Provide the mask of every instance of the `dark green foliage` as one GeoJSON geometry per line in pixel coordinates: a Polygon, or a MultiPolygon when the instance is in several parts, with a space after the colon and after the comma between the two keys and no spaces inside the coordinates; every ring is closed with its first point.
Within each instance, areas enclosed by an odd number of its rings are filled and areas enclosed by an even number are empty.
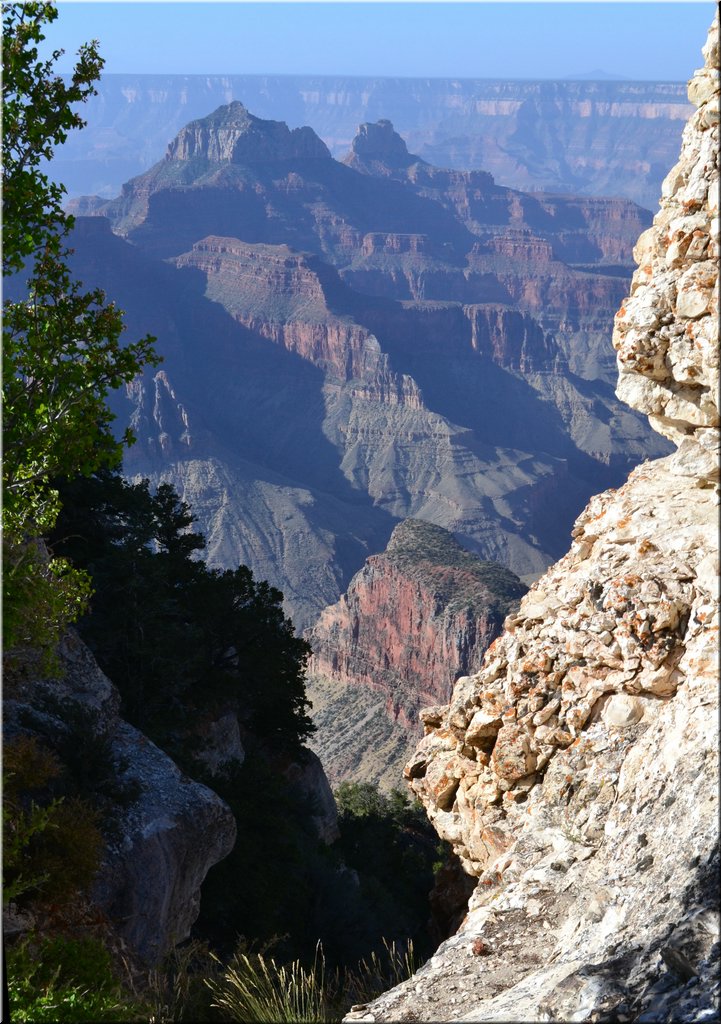
{"type": "Polygon", "coordinates": [[[307,966],[312,963],[319,940],[322,944],[329,967],[346,967],[380,946],[382,941],[376,905],[370,906],[356,876],[346,868],[336,844],[328,848],[318,837],[311,819],[314,808],[258,745],[250,743],[244,763],[223,777],[202,777],[231,807],[239,826],[237,842],[231,854],[210,870],[202,889],[201,912],[194,932],[226,955],[232,953],[240,940],[255,949],[272,948],[274,957],[283,964],[297,957],[307,966]]]}
{"type": "Polygon", "coordinates": [[[41,168],[70,130],[84,123],[71,106],[92,96],[102,65],[95,42],[82,47],[69,83],[53,71],[60,52],[41,62],[37,54],[46,26],[57,18],[56,6],[47,2],[3,5],[2,109],[3,275],[16,278],[13,291],[21,300],[7,299],[3,305],[3,557],[6,568],[3,581],[5,667],[15,683],[37,671],[54,668],[54,649],[63,628],[77,616],[87,597],[87,578],[62,560],[47,557],[38,539],[54,524],[58,511],[57,494],[49,480],[54,474],[88,473],[101,466],[118,464],[122,448],[109,429],[113,417],[105,401],[109,392],[132,379],[146,362],[156,362],[150,337],[131,345],[121,345],[122,315],[98,290],[87,293],[70,277],[64,240],[73,222],[62,211],[63,186],[53,184],[41,168]]]}
{"type": "Polygon", "coordinates": [[[221,949],[231,953],[241,935],[255,942],[267,943],[278,936],[285,936],[282,946],[283,955],[307,955],[312,953],[317,936],[309,918],[312,902],[316,898],[312,890],[314,875],[326,873],[332,866],[326,850],[316,836],[310,817],[312,809],[256,744],[250,744],[244,763],[224,776],[204,779],[229,804],[238,824],[238,838],[231,854],[210,870],[202,890],[201,913],[196,932],[221,949]]]}
{"type": "Polygon", "coordinates": [[[206,779],[231,807],[240,827],[234,852],[210,870],[203,889],[197,934],[229,955],[241,936],[260,944],[272,944],[274,957],[283,964],[298,956],[307,967],[313,962],[317,944],[320,940],[329,969],[343,969],[375,954],[384,960],[384,938],[404,945],[410,937],[421,955],[432,953],[427,930],[428,896],[433,884],[433,868],[438,855],[437,838],[419,809],[411,806],[400,791],[386,797],[373,786],[342,785],[341,791],[340,839],[329,848],[319,841],[310,822],[311,807],[259,749],[249,749],[245,763],[225,778],[206,779]]]}
{"type": "Polygon", "coordinates": [[[64,774],[64,767],[54,751],[33,736],[19,734],[7,740],[4,746],[5,786],[3,796],[3,867],[4,899],[23,903],[29,900],[44,906],[49,904],[62,905],[73,901],[79,891],[88,889],[98,871],[104,847],[103,837],[98,827],[98,814],[90,803],[74,795],[68,799],[58,795],[57,786],[64,774]]]}
{"type": "Polygon", "coordinates": [[[276,749],[297,750],[312,731],[305,691],[305,663],[310,650],[281,610],[281,592],[255,579],[247,566],[225,571],[210,569],[196,555],[205,545],[202,535],[192,531],[193,515],[169,485],[163,485],[151,496],[147,482],[133,485],[108,471],[60,485],[64,507],[53,538],[54,548],[90,574],[95,592],[90,613],[79,627],[102,667],[121,692],[127,717],[168,749],[180,744],[182,732],[200,711],[229,700],[235,702],[246,726],[276,749]]]}
{"type": "MultiPolygon", "coordinates": [[[[220,947],[232,948],[241,932],[258,942],[287,934],[280,947],[285,957],[311,957],[320,938],[335,966],[355,961],[381,947],[381,936],[404,938],[423,927],[435,849],[400,796],[370,800],[368,813],[345,807],[339,847],[327,848],[315,835],[311,807],[282,773],[312,731],[303,679],[309,650],[282,612],[282,595],[245,568],[210,570],[199,557],[204,546],[187,505],[165,484],[151,495],[147,482],[130,486],[115,471],[123,450],[112,434],[107,395],[155,360],[151,339],[121,345],[122,314],[98,291],[87,293],[69,276],[65,239],[73,221],[62,212],[63,189],[39,169],[70,130],[83,124],[71,105],[90,96],[102,65],[94,43],[83,48],[69,83],[53,73],[59,54],[40,62],[37,48],[58,12],[51,3],[6,4],[3,11],[3,271],[12,278],[12,299],[4,304],[3,431],[4,622],[6,663],[22,686],[48,670],[59,635],[86,605],[91,580],[94,595],[79,629],[123,698],[123,713],[197,777],[197,719],[232,706],[243,726],[246,761],[227,776],[205,780],[229,802],[239,825],[236,849],[208,876],[199,927],[220,947]]],[[[20,1021],[122,1020],[143,1017],[147,1008],[127,1005],[103,944],[58,934],[71,918],[75,928],[85,928],[86,894],[101,861],[106,841],[137,793],[118,784],[110,740],[78,706],[27,706],[33,722],[20,722],[21,733],[6,744],[4,826],[7,898],[43,913],[43,933],[8,947],[8,963],[13,1019],[20,1021]]]]}
{"type": "Polygon", "coordinates": [[[162,1024],[200,1024],[207,1021],[216,1021],[221,1019],[218,1011],[211,1007],[212,997],[209,985],[218,976],[218,960],[206,943],[195,940],[190,940],[173,948],[149,974],[145,997],[149,1005],[148,1020],[162,1024]]]}
{"type": "Polygon", "coordinates": [[[51,691],[38,698],[36,710],[24,710],[19,717],[21,723],[43,742],[57,759],[62,769],[50,784],[49,791],[55,799],[75,798],[90,804],[98,817],[98,825],[106,839],[118,838],[119,830],[118,817],[139,798],[140,785],[136,780],[121,780],[121,774],[127,766],[127,762],[114,756],[111,738],[107,730],[99,725],[96,715],[85,704],[59,700],[51,691]]]}
{"type": "Polygon", "coordinates": [[[6,694],[14,693],[26,680],[38,675],[51,674],[59,670],[56,647],[61,632],[68,623],[74,621],[85,606],[90,592],[89,582],[85,574],[73,568],[66,559],[49,556],[42,540],[25,532],[22,540],[10,530],[3,535],[3,622],[3,663],[4,689],[6,694]]]}
{"type": "Polygon", "coordinates": [[[386,795],[372,784],[343,782],[335,793],[339,811],[340,840],[336,846],[344,862],[358,874],[362,898],[373,918],[379,935],[398,940],[411,938],[420,954],[431,954],[427,930],[429,910],[428,897],[434,881],[434,871],[438,861],[446,855],[446,843],[441,845],[420,804],[411,802],[405,794],[397,789],[386,795]]]}
{"type": "Polygon", "coordinates": [[[63,142],[71,129],[81,127],[85,124],[71,106],[95,94],[94,83],[99,77],[103,62],[97,51],[97,42],[82,46],[70,84],[54,73],[53,65],[60,54],[56,53],[46,62],[39,61],[37,46],[44,38],[44,27],[58,17],[57,9],[50,3],[4,4],[3,15],[3,214],[3,273],[20,270],[27,260],[48,247],[59,251],[59,229],[68,221],[62,211],[63,186],[52,183],[40,170],[41,162],[51,158],[55,146],[63,142]]]}
{"type": "Polygon", "coordinates": [[[42,1024],[92,1022],[133,1021],[147,1019],[147,1007],[128,1001],[114,972],[110,955],[101,942],[91,938],[74,939],[58,935],[53,937],[31,936],[7,948],[7,964],[10,1009],[13,1023],[22,1024],[42,1024]]]}

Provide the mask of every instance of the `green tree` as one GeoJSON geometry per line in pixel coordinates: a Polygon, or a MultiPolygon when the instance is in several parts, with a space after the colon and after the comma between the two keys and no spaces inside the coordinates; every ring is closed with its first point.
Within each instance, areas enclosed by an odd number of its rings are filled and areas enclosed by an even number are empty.
{"type": "Polygon", "coordinates": [[[126,717],[166,748],[176,731],[214,703],[234,702],[246,726],[275,749],[296,753],[313,730],[305,688],[305,664],[311,650],[283,613],[281,592],[257,579],[245,565],[232,570],[211,569],[196,556],[206,545],[202,535],[192,530],[194,515],[169,484],[161,484],[153,496],[146,481],[130,485],[116,473],[107,470],[60,484],[63,508],[52,536],[54,549],[90,574],[95,592],[89,613],[80,621],[80,630],[102,667],[122,693],[126,717]]]}
{"type": "MultiPolygon", "coordinates": [[[[50,479],[119,464],[122,446],[113,436],[107,393],[132,379],[145,363],[156,361],[150,336],[130,345],[121,344],[122,314],[99,290],[86,293],[68,272],[65,240],[74,220],[62,211],[63,186],[52,182],[41,168],[70,130],[84,123],[72,106],[92,95],[103,64],[94,41],[80,49],[78,62],[69,84],[53,71],[62,50],[41,61],[37,52],[46,26],[56,19],[57,11],[51,3],[22,3],[3,6],[3,272],[7,290],[14,296],[3,303],[3,488],[4,634],[7,669],[28,668],[34,650],[46,668],[60,630],[80,612],[88,595],[87,578],[61,559],[49,557],[40,540],[55,523],[60,505],[50,479]]],[[[122,441],[133,440],[127,431],[122,441]]]]}
{"type": "Polygon", "coordinates": [[[377,934],[398,940],[411,937],[419,953],[430,954],[427,929],[428,897],[433,885],[435,861],[446,854],[421,806],[398,789],[384,794],[374,784],[346,782],[340,784],[334,793],[339,813],[340,838],[337,847],[346,864],[358,873],[364,901],[375,918],[377,934]]]}

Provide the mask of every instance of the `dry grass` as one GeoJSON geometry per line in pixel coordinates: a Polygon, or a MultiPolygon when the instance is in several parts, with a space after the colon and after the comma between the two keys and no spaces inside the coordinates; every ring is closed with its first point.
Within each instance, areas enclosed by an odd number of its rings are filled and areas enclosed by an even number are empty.
{"type": "Polygon", "coordinates": [[[418,967],[414,955],[412,943],[401,945],[383,940],[384,951],[360,962],[355,968],[327,973],[322,948],[318,943],[313,966],[305,969],[298,959],[286,965],[280,965],[272,958],[257,954],[237,953],[217,977],[206,981],[213,998],[213,1006],[220,1010],[223,1020],[250,1024],[321,1024],[340,1021],[353,1004],[369,1002],[381,993],[410,977],[418,967]]]}

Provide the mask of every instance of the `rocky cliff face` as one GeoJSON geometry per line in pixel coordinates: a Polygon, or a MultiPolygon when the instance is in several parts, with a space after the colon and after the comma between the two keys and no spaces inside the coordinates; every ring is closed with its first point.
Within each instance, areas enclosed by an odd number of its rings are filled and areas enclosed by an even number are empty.
{"type": "Polygon", "coordinates": [[[393,130],[392,121],[383,118],[374,124],[368,123],[361,124],[356,135],[351,144],[351,149],[342,162],[363,173],[389,177],[407,177],[411,165],[428,166],[422,159],[409,153],[406,144],[399,134],[393,130]]]}
{"type": "Polygon", "coordinates": [[[704,49],[705,64],[690,84],[689,97],[698,108],[684,131],[681,159],[664,181],[661,211],[636,248],[639,266],[613,332],[620,370],[619,392],[678,446],[671,456],[636,468],[623,488],[596,496],[576,522],[571,549],[529,592],[487,653],[479,674],[458,682],[449,706],[422,713],[427,731],[405,771],[436,827],[479,881],[462,928],[412,980],[349,1020],[399,1020],[413,1013],[422,1019],[629,1020],[644,1022],[712,1019],[718,1012],[718,808],[718,356],[714,341],[718,324],[719,52],[717,17],[704,49]]]}
{"type": "Polygon", "coordinates": [[[521,189],[627,197],[655,211],[663,175],[677,153],[681,130],[691,111],[682,82],[530,81],[346,78],[322,76],[206,76],[104,75],[95,97],[85,106],[88,128],[72,135],[51,166],[73,196],[92,191],[111,198],[128,178],[143,172],[163,156],[167,143],[186,123],[236,99],[262,117],[313,127],[337,159],[347,152],[359,123],[390,118],[413,150],[435,166],[464,170],[484,168],[502,184],[521,189]]]}
{"type": "Polygon", "coordinates": [[[216,565],[246,564],[281,589],[298,629],[313,623],[322,608],[335,601],[369,553],[383,549],[395,523],[411,516],[450,529],[482,558],[499,561],[521,575],[536,576],[558,555],[578,510],[599,485],[616,485],[640,458],[667,450],[642,420],[616,400],[606,379],[612,353],[607,332],[631,274],[617,260],[629,260],[633,240],[651,219],[632,203],[523,194],[496,185],[489,174],[440,171],[411,157],[390,124],[366,125],[356,148],[371,160],[362,173],[320,154],[311,160],[286,127],[254,117],[237,103],[182,131],[163,162],[127,184],[120,198],[95,210],[107,216],[79,219],[73,242],[75,271],[86,284],[102,286],[127,312],[130,331],[156,333],[165,364],[113,401],[120,421],[130,421],[139,441],[126,460],[126,473],[171,482],[195,510],[208,540],[208,558],[216,565]],[[380,173],[374,152],[393,173],[380,173]]]}
{"type": "Polygon", "coordinates": [[[119,717],[119,695],[75,633],[67,634],[59,651],[63,677],[26,685],[3,703],[5,737],[24,735],[39,737],[51,749],[60,743],[80,745],[91,750],[96,760],[94,784],[102,787],[105,795],[119,794],[113,813],[115,838],[109,844],[91,897],[135,955],[150,965],[188,937],[199,912],[200,887],[209,869],[231,851],[236,837],[236,823],[228,806],[214,792],[183,774],[172,760],[144,735],[119,717]],[[98,750],[105,751],[100,764],[98,750]],[[78,733],[78,722],[85,723],[78,733]]]}
{"type": "Polygon", "coordinates": [[[507,609],[526,589],[514,574],[494,563],[484,562],[462,548],[447,531],[417,520],[407,520],[395,528],[384,553],[369,558],[338,603],[325,609],[307,637],[314,651],[309,666],[309,691],[316,710],[314,717],[319,730],[312,742],[334,783],[347,779],[399,786],[403,761],[418,739],[417,712],[423,704],[447,702],[455,680],[480,662],[482,654],[498,634],[507,609]],[[383,736],[371,738],[368,715],[382,719],[374,724],[383,736]],[[349,705],[366,707],[365,715],[350,712],[349,705]],[[348,724],[339,730],[338,719],[348,724]]]}
{"type": "Polygon", "coordinates": [[[211,163],[241,163],[296,159],[325,159],[331,157],[327,148],[309,127],[290,130],[284,122],[263,121],[249,113],[242,103],[235,101],[218,108],[215,113],[198,121],[191,122],[182,129],[168,148],[165,160],[189,160],[198,157],[211,163]]]}

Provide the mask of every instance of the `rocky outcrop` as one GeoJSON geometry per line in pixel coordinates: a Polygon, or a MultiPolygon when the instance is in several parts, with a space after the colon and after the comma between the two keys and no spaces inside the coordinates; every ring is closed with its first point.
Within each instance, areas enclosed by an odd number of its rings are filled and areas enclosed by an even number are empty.
{"type": "Polygon", "coordinates": [[[334,783],[347,779],[399,785],[402,763],[418,737],[417,713],[422,704],[447,702],[455,680],[480,662],[483,653],[498,633],[507,610],[527,589],[514,574],[494,563],[484,562],[461,547],[446,530],[411,518],[395,528],[384,553],[369,558],[338,603],[325,609],[315,626],[305,634],[314,651],[308,667],[310,696],[317,708],[316,719],[318,730],[312,741],[334,783]],[[386,732],[394,738],[389,752],[381,753],[377,743],[369,743],[368,722],[354,732],[344,728],[340,737],[335,723],[342,716],[348,724],[364,720],[372,709],[381,711],[387,720],[386,732]],[[368,704],[365,715],[340,714],[342,702],[368,704]],[[364,763],[370,748],[374,764],[364,763]]]}
{"type": "Polygon", "coordinates": [[[340,835],[338,824],[338,811],[328,777],[318,756],[310,750],[304,750],[301,758],[293,761],[284,769],[285,778],[291,782],[302,799],[310,802],[311,810],[310,819],[320,839],[327,844],[333,843],[340,835]]]}
{"type": "Polygon", "coordinates": [[[382,119],[373,124],[369,123],[360,124],[356,135],[351,144],[351,149],[343,160],[346,165],[360,172],[386,177],[407,177],[409,168],[415,164],[426,165],[421,158],[409,153],[406,144],[399,134],[394,131],[392,123],[388,120],[382,119]]]}
{"type": "Polygon", "coordinates": [[[699,107],[685,129],[681,158],[663,182],[661,208],[652,225],[640,238],[633,253],[638,265],[630,295],[617,314],[613,340],[619,367],[618,396],[647,415],[653,427],[679,446],[691,475],[711,481],[718,478],[718,454],[717,441],[719,388],[718,312],[719,306],[719,196],[718,177],[719,83],[718,60],[709,59],[706,67],[695,75],[689,86],[689,96],[699,107]]]}
{"type": "Polygon", "coordinates": [[[96,772],[104,771],[106,777],[94,779],[109,799],[118,801],[113,805],[114,837],[109,843],[91,896],[120,936],[140,959],[151,965],[188,936],[199,911],[200,887],[209,869],[231,851],[236,837],[236,824],[230,809],[214,792],[184,775],[167,755],[141,733],[119,717],[119,694],[99,668],[88,649],[72,631],[64,638],[59,651],[63,677],[27,685],[3,702],[5,736],[24,734],[37,736],[52,749],[59,744],[90,745],[96,758],[96,772]],[[104,751],[102,764],[97,761],[99,749],[104,751]]]}
{"type": "Polygon", "coordinates": [[[652,423],[678,445],[672,456],[636,468],[623,488],[595,496],[576,523],[571,550],[533,586],[488,652],[479,674],[459,681],[449,705],[421,712],[427,731],[405,771],[441,836],[451,841],[467,870],[480,879],[462,928],[410,982],[349,1020],[399,1020],[411,1013],[433,1020],[585,1020],[684,1021],[713,1019],[719,1008],[718,843],[718,470],[717,357],[710,346],[717,328],[718,275],[710,269],[718,254],[719,55],[717,17],[704,50],[706,62],[688,88],[697,109],[684,131],[681,161],[665,180],[660,214],[636,247],[640,264],[615,326],[622,396],[649,414],[652,423]]]}
{"type": "Polygon", "coordinates": [[[262,120],[254,116],[237,100],[220,107],[210,116],[191,122],[180,131],[167,150],[166,160],[186,161],[200,158],[211,163],[252,163],[270,161],[303,159],[330,159],[330,152],[309,126],[292,130],[283,122],[262,120]]]}

